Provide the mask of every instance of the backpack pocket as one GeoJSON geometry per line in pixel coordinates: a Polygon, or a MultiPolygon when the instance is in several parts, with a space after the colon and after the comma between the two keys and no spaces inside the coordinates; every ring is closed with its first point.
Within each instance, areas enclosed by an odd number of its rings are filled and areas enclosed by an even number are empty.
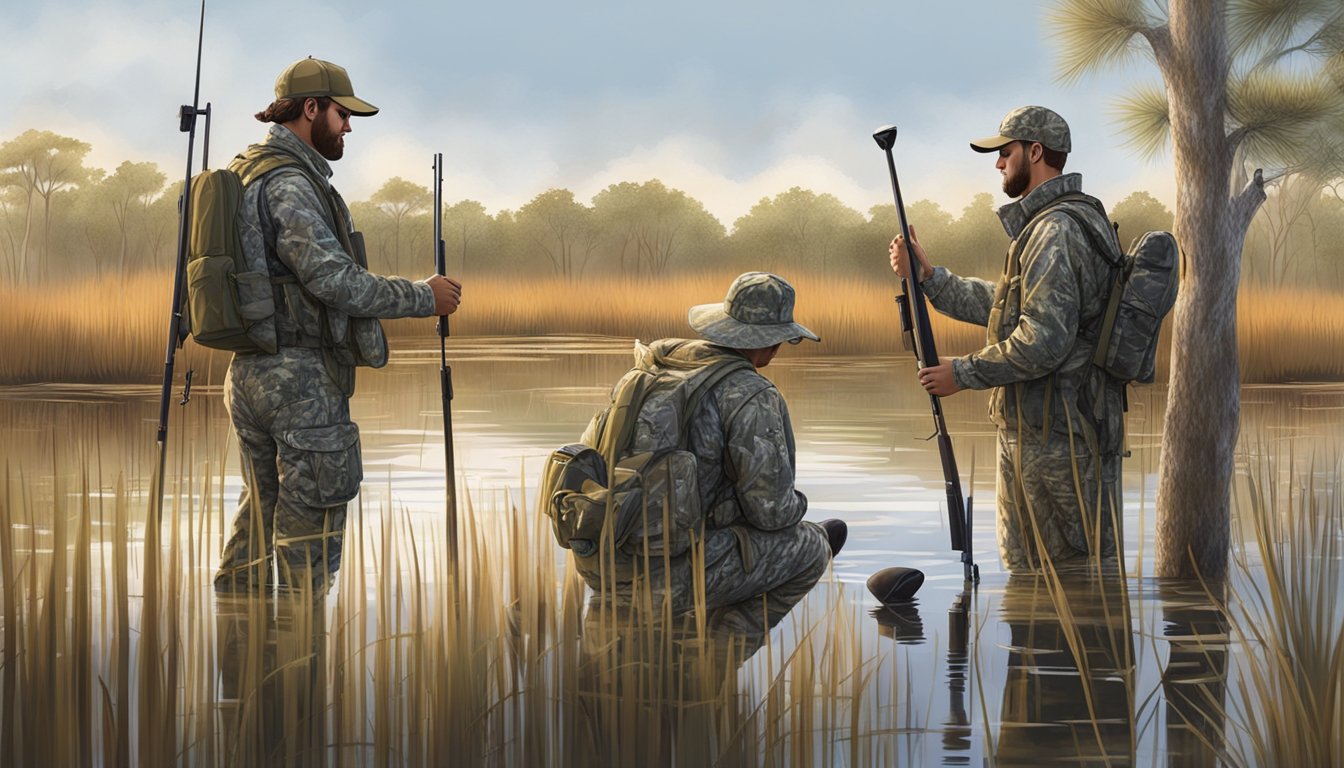
{"type": "Polygon", "coordinates": [[[569,444],[551,453],[543,470],[539,494],[544,513],[550,518],[555,539],[563,548],[575,550],[578,555],[585,557],[595,553],[605,515],[607,468],[606,462],[597,450],[582,444],[569,444]],[[597,503],[599,491],[602,495],[601,504],[597,503]]]}
{"type": "Polygon", "coordinates": [[[1149,232],[1139,238],[1131,248],[1102,321],[1102,327],[1094,363],[1121,380],[1148,383],[1154,379],[1156,353],[1161,322],[1174,305],[1179,285],[1179,250],[1172,235],[1165,232],[1149,232]]]}
{"type": "MultiPolygon", "coordinates": [[[[234,259],[228,255],[209,255],[193,259],[187,263],[187,283],[189,302],[189,315],[192,335],[201,344],[214,347],[219,343],[230,344],[232,338],[239,337],[239,348],[250,346],[245,333],[245,326],[240,312],[234,259]]],[[[234,348],[227,346],[218,348],[234,348]]]]}
{"type": "Polygon", "coordinates": [[[626,502],[616,528],[624,535],[617,542],[624,552],[637,561],[647,556],[652,559],[681,556],[690,548],[691,537],[704,526],[698,487],[697,459],[692,452],[675,449],[635,454],[617,464],[617,476],[628,480],[618,480],[617,491],[626,502]]]}
{"type": "Polygon", "coordinates": [[[692,535],[702,527],[696,459],[692,452],[672,449],[633,455],[617,463],[611,487],[607,487],[607,464],[597,450],[576,443],[553,452],[543,472],[541,493],[557,542],[581,558],[595,557],[604,545],[613,549],[617,563],[638,566],[645,556],[657,559],[682,555],[689,549],[692,535]]]}
{"type": "Polygon", "coordinates": [[[276,435],[282,493],[290,493],[307,506],[321,508],[340,506],[350,501],[357,495],[363,476],[358,427],[352,423],[285,430],[276,435]]]}
{"type": "Polygon", "coordinates": [[[1100,366],[1113,376],[1123,380],[1135,380],[1145,383],[1153,380],[1160,319],[1153,310],[1140,301],[1126,301],[1122,299],[1117,309],[1114,328],[1105,347],[1105,356],[1100,366]]]}

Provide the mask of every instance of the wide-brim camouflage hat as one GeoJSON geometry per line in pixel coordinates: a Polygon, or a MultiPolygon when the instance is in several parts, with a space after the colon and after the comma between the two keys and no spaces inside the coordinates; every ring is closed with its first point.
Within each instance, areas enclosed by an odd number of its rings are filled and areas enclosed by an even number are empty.
{"type": "Polygon", "coordinates": [[[1020,140],[1039,143],[1049,149],[1066,153],[1071,152],[1071,141],[1069,127],[1062,117],[1050,109],[1039,106],[1024,106],[1012,110],[1002,119],[998,134],[971,141],[969,146],[976,151],[984,153],[996,151],[1010,143],[1020,140]]]}
{"type": "Polygon", "coordinates": [[[688,313],[688,322],[703,338],[714,343],[740,349],[754,349],[768,347],[787,341],[796,344],[805,339],[820,341],[820,337],[792,319],[796,291],[783,277],[764,272],[747,272],[737,277],[731,285],[722,303],[704,304],[691,307],[688,313]]]}
{"type": "Polygon", "coordinates": [[[348,73],[342,66],[310,57],[295,62],[285,69],[276,80],[275,93],[277,99],[292,98],[326,97],[349,110],[351,114],[359,116],[371,116],[380,111],[377,107],[355,96],[348,73]]]}

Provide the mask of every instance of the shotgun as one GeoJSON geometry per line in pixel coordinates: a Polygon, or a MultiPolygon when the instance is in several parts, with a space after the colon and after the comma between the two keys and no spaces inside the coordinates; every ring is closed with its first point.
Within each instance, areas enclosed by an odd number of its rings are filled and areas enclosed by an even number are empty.
{"type": "MultiPolygon", "coordinates": [[[[183,315],[185,273],[190,237],[191,182],[193,174],[193,158],[197,116],[205,116],[205,125],[202,164],[203,169],[208,166],[210,107],[208,102],[204,109],[198,107],[199,103],[205,8],[205,0],[201,0],[201,8],[193,103],[179,107],[179,130],[188,134],[188,142],[184,183],[179,205],[179,229],[170,318],[161,388],[159,418],[156,435],[158,450],[157,491],[154,502],[155,523],[161,518],[170,399],[174,373],[176,351],[183,344],[188,332],[188,321],[183,315]]],[[[194,371],[189,370],[184,378],[184,387],[180,405],[184,405],[190,400],[190,390],[194,371]]]]}
{"type": "MultiPolygon", "coordinates": [[[[963,496],[955,455],[938,396],[929,394],[937,442],[943,471],[948,509],[951,549],[961,552],[965,583],[979,583],[979,570],[973,559],[972,534],[972,503],[970,498],[963,496]]],[[[927,303],[920,284],[918,265],[911,252],[909,276],[902,279],[902,293],[897,299],[905,348],[914,352],[919,369],[939,364],[927,303]]],[[[896,126],[885,126],[872,135],[885,153],[902,236],[907,244],[911,241],[892,152],[897,132],[896,126]]]]}
{"type": "MultiPolygon", "coordinates": [[[[451,402],[453,398],[452,373],[446,357],[446,340],[449,336],[448,316],[439,316],[437,327],[440,343],[440,377],[445,449],[446,496],[445,497],[448,549],[452,564],[458,559],[455,456],[454,452],[451,402]]],[[[446,256],[445,243],[442,236],[442,208],[443,154],[437,152],[434,156],[433,170],[434,176],[433,191],[435,267],[437,274],[446,276],[446,256]]]]}

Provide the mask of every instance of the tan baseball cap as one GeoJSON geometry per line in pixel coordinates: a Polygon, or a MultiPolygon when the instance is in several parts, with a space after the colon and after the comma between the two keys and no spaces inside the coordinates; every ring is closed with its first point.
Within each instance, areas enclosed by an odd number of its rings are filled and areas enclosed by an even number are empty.
{"type": "Polygon", "coordinates": [[[1011,111],[1002,119],[998,134],[970,142],[971,148],[982,153],[993,152],[1015,141],[1020,140],[1039,143],[1049,149],[1066,153],[1072,151],[1069,127],[1062,117],[1053,111],[1041,106],[1022,106],[1011,111]]]}
{"type": "Polygon", "coordinates": [[[379,111],[377,107],[355,96],[349,76],[344,68],[326,61],[310,57],[295,62],[285,69],[276,80],[275,94],[277,99],[290,98],[327,97],[359,116],[371,116],[379,111]]]}

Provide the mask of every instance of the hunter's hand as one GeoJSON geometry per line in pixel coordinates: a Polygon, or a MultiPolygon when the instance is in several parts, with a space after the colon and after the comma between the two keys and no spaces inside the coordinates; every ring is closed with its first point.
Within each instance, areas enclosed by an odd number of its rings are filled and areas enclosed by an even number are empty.
{"type": "Polygon", "coordinates": [[[456,311],[461,301],[462,286],[457,280],[440,275],[434,275],[425,280],[433,292],[435,300],[435,307],[434,314],[438,316],[450,315],[456,311]]]}
{"type": "Polygon", "coordinates": [[[943,397],[954,394],[962,389],[956,384],[952,363],[948,361],[936,366],[920,369],[917,374],[920,382],[924,389],[933,395],[943,397]]]}
{"type": "MultiPolygon", "coordinates": [[[[892,268],[901,278],[909,278],[907,248],[903,237],[898,234],[891,242],[889,248],[889,255],[892,268]]],[[[933,274],[933,269],[924,250],[918,240],[915,228],[910,225],[910,244],[920,265],[920,282],[926,280],[933,274]]]]}

